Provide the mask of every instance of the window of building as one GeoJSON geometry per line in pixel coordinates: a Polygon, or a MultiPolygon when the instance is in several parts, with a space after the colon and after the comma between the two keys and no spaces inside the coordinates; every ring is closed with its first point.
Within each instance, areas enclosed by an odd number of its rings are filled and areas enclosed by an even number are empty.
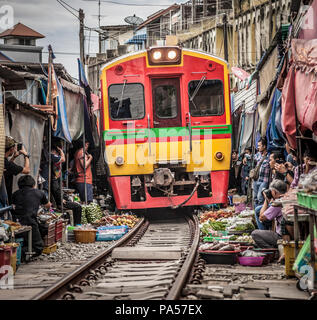
{"type": "Polygon", "coordinates": [[[222,115],[224,111],[224,105],[223,84],[221,80],[204,80],[201,84],[201,80],[190,81],[188,88],[189,98],[189,106],[190,112],[192,116],[209,116],[222,115]]]}
{"type": "Polygon", "coordinates": [[[113,120],[131,120],[142,119],[145,114],[144,91],[143,85],[138,83],[125,83],[121,84],[114,84],[109,87],[109,97],[110,115],[113,120]]]}

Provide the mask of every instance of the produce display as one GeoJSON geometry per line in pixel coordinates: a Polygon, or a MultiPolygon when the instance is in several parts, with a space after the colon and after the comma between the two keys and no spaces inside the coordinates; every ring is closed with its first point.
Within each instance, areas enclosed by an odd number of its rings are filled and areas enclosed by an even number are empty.
{"type": "Polygon", "coordinates": [[[230,207],[226,209],[221,209],[217,211],[208,211],[203,213],[200,217],[200,223],[203,223],[209,220],[215,221],[216,220],[223,218],[228,218],[233,216],[234,208],[231,207],[230,209],[230,207]]]}
{"type": "Polygon", "coordinates": [[[239,247],[231,244],[229,244],[226,242],[219,242],[215,241],[215,242],[208,244],[204,244],[199,247],[199,250],[202,251],[208,250],[217,251],[232,251],[239,250],[239,247]]]}
{"type": "Polygon", "coordinates": [[[82,206],[82,214],[81,223],[83,224],[92,223],[102,218],[103,214],[101,209],[99,205],[94,203],[90,203],[92,204],[82,206]]]}
{"type": "Polygon", "coordinates": [[[302,174],[299,181],[298,188],[303,190],[304,192],[309,193],[317,193],[317,168],[314,169],[307,174],[302,174]]]}
{"type": "Polygon", "coordinates": [[[201,230],[202,234],[205,235],[213,234],[215,235],[219,233],[214,233],[214,231],[224,231],[226,230],[226,226],[227,224],[225,222],[208,220],[207,222],[202,225],[201,230]]]}
{"type": "Polygon", "coordinates": [[[241,242],[246,243],[254,244],[254,240],[253,239],[250,235],[246,234],[244,234],[240,236],[236,235],[234,235],[230,236],[229,241],[241,242]]]}
{"type": "Polygon", "coordinates": [[[121,226],[125,225],[129,227],[129,228],[133,228],[139,219],[134,215],[130,214],[125,214],[123,215],[111,215],[105,216],[100,219],[95,221],[95,225],[106,225],[121,226]]]}

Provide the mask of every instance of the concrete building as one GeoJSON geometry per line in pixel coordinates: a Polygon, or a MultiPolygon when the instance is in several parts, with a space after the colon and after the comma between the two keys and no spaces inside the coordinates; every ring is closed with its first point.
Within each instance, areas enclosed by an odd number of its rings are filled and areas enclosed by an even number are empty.
{"type": "Polygon", "coordinates": [[[28,62],[35,63],[42,62],[42,53],[43,47],[37,46],[35,40],[46,37],[21,23],[18,23],[11,29],[5,31],[0,34],[0,39],[4,39],[4,43],[0,45],[0,50],[2,54],[6,56],[10,59],[16,62],[28,62]]]}

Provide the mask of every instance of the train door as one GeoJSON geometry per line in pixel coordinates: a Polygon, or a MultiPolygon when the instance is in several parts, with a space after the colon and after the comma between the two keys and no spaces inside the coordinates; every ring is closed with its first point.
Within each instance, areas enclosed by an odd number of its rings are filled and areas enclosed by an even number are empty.
{"type": "Polygon", "coordinates": [[[181,127],[181,112],[180,93],[180,89],[179,78],[165,78],[163,79],[152,79],[152,88],[153,110],[153,119],[154,127],[158,128],[163,127],[181,127]]]}

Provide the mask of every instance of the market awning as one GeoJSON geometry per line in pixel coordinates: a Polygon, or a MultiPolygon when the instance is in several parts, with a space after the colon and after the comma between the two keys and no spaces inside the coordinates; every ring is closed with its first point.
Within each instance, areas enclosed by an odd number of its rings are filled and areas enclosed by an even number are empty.
{"type": "Polygon", "coordinates": [[[125,44],[141,44],[146,41],[147,37],[147,35],[146,34],[143,34],[139,35],[134,35],[132,38],[125,42],[125,44]]]}

